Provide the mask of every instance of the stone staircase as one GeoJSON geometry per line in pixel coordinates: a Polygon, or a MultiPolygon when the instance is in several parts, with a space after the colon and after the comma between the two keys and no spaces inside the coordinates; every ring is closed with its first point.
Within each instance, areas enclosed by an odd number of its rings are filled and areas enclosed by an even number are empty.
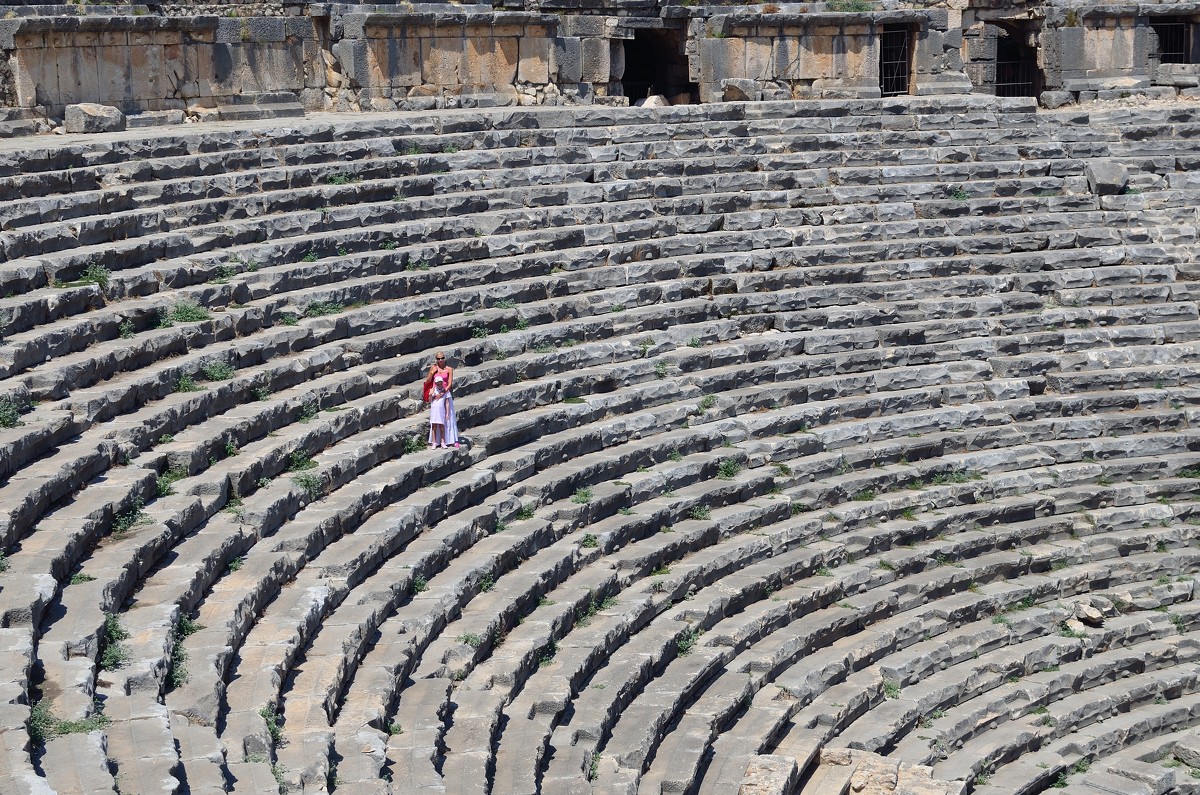
{"type": "Polygon", "coordinates": [[[1195,194],[1197,109],[1186,106],[1036,114],[1032,101],[963,98],[693,106],[666,109],[556,108],[297,121],[287,128],[238,123],[17,148],[0,174],[0,392],[10,427],[0,428],[0,670],[5,689],[0,769],[18,792],[737,792],[848,792],[855,776],[899,775],[956,793],[1179,786],[1195,719],[1196,478],[1200,471],[1195,194]],[[429,451],[418,385],[435,349],[453,360],[464,448],[429,451]],[[1127,170],[1124,193],[1093,193],[1088,170],[1100,162],[1127,170]]]}

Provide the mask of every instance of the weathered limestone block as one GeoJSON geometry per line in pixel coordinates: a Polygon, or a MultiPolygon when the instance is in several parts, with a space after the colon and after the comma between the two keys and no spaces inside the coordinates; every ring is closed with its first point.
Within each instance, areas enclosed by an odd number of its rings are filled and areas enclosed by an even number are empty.
{"type": "Polygon", "coordinates": [[[1039,97],[1039,104],[1046,109],[1054,109],[1068,105],[1073,104],[1074,100],[1074,95],[1068,91],[1043,91],[1039,97]]]}
{"type": "Polygon", "coordinates": [[[478,85],[511,85],[516,79],[518,60],[518,39],[514,37],[493,37],[475,34],[468,37],[466,52],[466,73],[464,83],[478,85]]]}
{"type": "Polygon", "coordinates": [[[598,83],[605,83],[609,81],[611,70],[611,54],[609,40],[590,38],[582,40],[582,73],[581,82],[598,83]]]}
{"type": "Polygon", "coordinates": [[[728,101],[753,101],[759,93],[759,85],[756,80],[741,78],[731,78],[720,81],[723,89],[723,100],[728,101]]]}
{"type": "Polygon", "coordinates": [[[517,70],[517,80],[521,82],[534,83],[547,83],[550,79],[551,43],[549,38],[527,37],[519,39],[519,58],[517,70]]]}
{"type": "Polygon", "coordinates": [[[554,43],[553,58],[550,70],[552,75],[557,77],[557,82],[565,84],[582,82],[582,41],[577,37],[557,38],[554,43]]]}
{"type": "Polygon", "coordinates": [[[719,84],[724,79],[746,77],[745,68],[745,41],[737,38],[708,38],[699,42],[699,53],[701,61],[701,82],[719,84]]]}
{"type": "Polygon", "coordinates": [[[341,66],[341,73],[349,77],[350,85],[354,87],[364,87],[371,84],[371,73],[367,42],[363,40],[342,40],[334,44],[331,48],[333,55],[341,66]]]}
{"type": "Polygon", "coordinates": [[[126,124],[125,116],[118,108],[92,103],[82,103],[67,106],[65,112],[65,128],[68,133],[91,133],[124,131],[126,124]]]}
{"type": "Polygon", "coordinates": [[[1091,192],[1097,195],[1113,195],[1120,194],[1127,186],[1129,179],[1128,172],[1125,166],[1113,160],[1094,160],[1088,162],[1086,169],[1088,184],[1091,192]]]}
{"type": "Polygon", "coordinates": [[[740,786],[738,790],[739,795],[782,795],[793,790],[798,778],[797,764],[795,758],[771,755],[760,755],[754,757],[747,766],[740,786]]]}
{"type": "Polygon", "coordinates": [[[458,37],[425,38],[421,41],[422,82],[427,85],[440,86],[455,86],[466,82],[467,70],[464,38],[458,37]]]}

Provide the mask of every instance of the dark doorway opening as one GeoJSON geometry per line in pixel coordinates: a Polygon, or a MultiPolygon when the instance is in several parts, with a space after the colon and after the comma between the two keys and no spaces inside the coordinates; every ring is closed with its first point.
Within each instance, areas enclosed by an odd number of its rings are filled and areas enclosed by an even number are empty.
{"type": "Polygon", "coordinates": [[[1192,33],[1190,24],[1186,19],[1178,17],[1159,17],[1150,23],[1158,41],[1158,59],[1160,64],[1172,63],[1185,64],[1192,63],[1192,33]]]}
{"type": "Polygon", "coordinates": [[[997,38],[995,94],[1002,97],[1036,97],[1041,91],[1041,75],[1034,50],[1024,43],[1022,33],[1006,29],[1001,29],[1001,35],[997,38]]]}
{"type": "Polygon", "coordinates": [[[624,69],[620,92],[629,99],[631,105],[653,94],[661,94],[671,99],[680,94],[687,94],[692,102],[698,97],[698,87],[689,81],[687,62],[680,31],[665,29],[661,30],[636,30],[633,39],[624,41],[624,69]]]}
{"type": "Polygon", "coordinates": [[[880,62],[879,81],[882,97],[910,94],[911,85],[911,29],[905,25],[884,25],[880,40],[880,62]]]}

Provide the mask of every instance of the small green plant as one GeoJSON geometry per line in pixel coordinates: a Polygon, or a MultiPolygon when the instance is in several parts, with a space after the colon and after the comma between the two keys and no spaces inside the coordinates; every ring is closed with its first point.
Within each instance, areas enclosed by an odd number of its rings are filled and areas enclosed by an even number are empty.
{"type": "Polygon", "coordinates": [[[703,343],[700,337],[694,336],[688,340],[688,346],[694,348],[699,348],[703,347],[703,343]]]}
{"type": "Polygon", "coordinates": [[[10,395],[0,396],[0,427],[7,428],[23,427],[24,423],[21,419],[22,414],[27,410],[27,404],[23,401],[10,395]]]}
{"type": "Polygon", "coordinates": [[[890,679],[884,679],[883,684],[883,692],[886,699],[894,699],[899,698],[901,691],[901,686],[898,681],[890,679]]]}
{"type": "Polygon", "coordinates": [[[173,493],[173,484],[178,481],[188,476],[188,471],[181,466],[175,465],[159,475],[156,481],[156,493],[158,497],[166,497],[173,493]]]}
{"type": "Polygon", "coordinates": [[[232,266],[228,264],[221,264],[216,268],[213,276],[208,282],[218,284],[224,284],[229,282],[237,273],[236,269],[232,266]]]}
{"type": "Polygon", "coordinates": [[[187,661],[187,654],[184,644],[184,639],[204,628],[189,617],[185,615],[180,617],[176,623],[172,633],[172,648],[168,679],[171,689],[178,688],[188,680],[187,661]]]}
{"type": "Polygon", "coordinates": [[[732,480],[741,470],[741,465],[736,459],[730,458],[722,458],[718,465],[718,478],[726,480],[732,480]]]}
{"type": "Polygon", "coordinates": [[[277,746],[282,740],[282,729],[276,703],[273,701],[269,702],[259,710],[259,715],[263,718],[269,735],[273,743],[277,746]]]}
{"type": "Polygon", "coordinates": [[[193,375],[188,373],[182,373],[179,377],[174,386],[174,392],[185,393],[203,391],[205,388],[198,385],[193,375]]]}
{"type": "Polygon", "coordinates": [[[1086,632],[1074,630],[1064,622],[1060,625],[1059,634],[1063,637],[1077,639],[1083,639],[1087,638],[1086,632]]]}
{"type": "Polygon", "coordinates": [[[955,186],[948,191],[949,198],[958,201],[964,201],[970,199],[970,194],[965,189],[960,186],[955,186]]]}
{"type": "Polygon", "coordinates": [[[411,590],[413,594],[419,594],[425,592],[428,588],[428,581],[423,575],[418,574],[413,577],[411,585],[411,590]]]}
{"type": "Polygon", "coordinates": [[[239,571],[244,566],[246,559],[243,555],[230,560],[228,564],[228,571],[231,573],[239,571]]]}
{"type": "Polygon", "coordinates": [[[303,490],[311,500],[315,500],[320,496],[322,489],[322,485],[320,477],[314,473],[303,472],[296,475],[292,478],[293,482],[303,490]]]}
{"type": "Polygon", "coordinates": [[[299,316],[293,313],[281,313],[279,316],[279,323],[284,326],[296,326],[299,322],[299,316]]]}
{"type": "Polygon", "coordinates": [[[581,504],[588,504],[593,498],[593,493],[591,489],[587,487],[579,487],[571,499],[572,503],[581,504]]]}
{"type": "Polygon", "coordinates": [[[292,472],[297,472],[312,469],[317,467],[316,463],[305,450],[297,450],[290,453],[288,470],[292,472]]]}
{"type": "Polygon", "coordinates": [[[676,648],[678,656],[683,657],[689,655],[693,650],[701,634],[701,630],[697,627],[690,627],[678,635],[676,639],[676,648]]]}
{"type": "Polygon", "coordinates": [[[698,406],[701,411],[708,411],[716,405],[717,399],[715,395],[704,395],[699,402],[698,406]]]}
{"type": "Polygon", "coordinates": [[[88,264],[78,282],[80,284],[95,284],[103,289],[107,287],[111,276],[110,271],[102,265],[96,264],[88,264]]]}
{"type": "Polygon", "coordinates": [[[350,184],[358,180],[353,175],[344,173],[336,173],[328,176],[326,182],[330,185],[340,186],[350,184]]]}
{"type": "Polygon", "coordinates": [[[100,658],[99,663],[102,670],[111,671],[121,667],[128,660],[128,651],[124,646],[122,642],[130,638],[130,634],[123,628],[118,615],[111,613],[106,613],[104,622],[99,640],[100,644],[100,658]]]}
{"type": "Polygon", "coordinates": [[[697,505],[692,507],[689,513],[689,517],[694,520],[704,521],[709,519],[711,515],[711,509],[707,506],[701,505],[697,505]]]}
{"type": "Polygon", "coordinates": [[[599,777],[600,754],[593,752],[589,754],[589,758],[586,776],[589,782],[595,782],[599,777]]]}
{"type": "Polygon", "coordinates": [[[304,311],[305,316],[311,318],[319,317],[336,314],[342,312],[345,308],[343,304],[337,302],[325,301],[315,301],[307,306],[304,311]]]}
{"type": "Polygon", "coordinates": [[[558,650],[558,646],[557,642],[552,640],[543,650],[543,651],[539,658],[539,667],[543,667],[552,663],[555,656],[558,650]]]}
{"type": "Polygon", "coordinates": [[[302,405],[300,412],[297,418],[300,423],[308,423],[317,417],[319,413],[319,405],[315,402],[308,402],[302,405]]]}
{"type": "Polygon", "coordinates": [[[387,734],[391,736],[403,735],[404,731],[402,725],[398,722],[392,721],[387,727],[387,734]]]}
{"type": "Polygon", "coordinates": [[[270,398],[271,394],[271,390],[266,386],[256,386],[251,391],[251,395],[255,401],[264,401],[270,398]]]}
{"type": "Polygon", "coordinates": [[[535,508],[531,505],[522,505],[515,514],[515,518],[518,520],[527,520],[533,518],[535,514],[535,508]]]}
{"type": "Polygon", "coordinates": [[[202,372],[205,378],[210,381],[220,381],[227,380],[233,376],[236,371],[234,367],[227,363],[213,361],[205,364],[202,368],[202,372]]]}
{"type": "Polygon", "coordinates": [[[489,337],[489,330],[483,326],[474,326],[471,330],[471,337],[478,339],[483,339],[489,337]]]}
{"type": "Polygon", "coordinates": [[[46,700],[41,699],[31,704],[31,712],[29,722],[29,733],[32,743],[36,746],[43,746],[46,741],[55,737],[72,734],[87,733],[103,729],[110,723],[110,719],[103,714],[103,704],[98,700],[93,701],[93,712],[89,717],[76,720],[64,720],[54,717],[46,700]]]}
{"type": "Polygon", "coordinates": [[[115,516],[111,528],[111,534],[117,538],[122,538],[135,526],[149,523],[150,519],[143,512],[144,502],[140,496],[133,500],[129,508],[115,516]]]}
{"type": "Polygon", "coordinates": [[[406,438],[404,448],[404,454],[410,454],[426,450],[428,446],[428,442],[420,436],[413,435],[406,438]]]}
{"type": "Polygon", "coordinates": [[[225,453],[226,457],[234,457],[240,454],[240,449],[231,439],[225,443],[225,453]]]}
{"type": "Polygon", "coordinates": [[[314,250],[310,249],[303,255],[302,260],[304,262],[309,263],[317,261],[319,257],[318,253],[314,250]]]}
{"type": "Polygon", "coordinates": [[[599,547],[599,542],[596,536],[590,533],[586,533],[581,540],[580,546],[584,548],[595,548],[599,547]]]}
{"type": "Polygon", "coordinates": [[[123,339],[131,339],[135,334],[135,328],[132,320],[126,319],[119,324],[118,329],[118,336],[123,339]]]}
{"type": "Polygon", "coordinates": [[[830,11],[841,13],[865,13],[875,10],[876,5],[868,0],[829,0],[827,6],[830,11]]]}
{"type": "Polygon", "coordinates": [[[174,304],[167,316],[169,321],[173,323],[196,322],[207,320],[211,317],[208,311],[196,302],[189,299],[181,299],[174,304]]]}
{"type": "Polygon", "coordinates": [[[73,575],[70,580],[70,584],[80,584],[95,581],[96,577],[80,572],[73,575]]]}
{"type": "Polygon", "coordinates": [[[863,489],[854,494],[851,498],[855,501],[873,501],[877,496],[875,491],[871,489],[863,489]]]}
{"type": "Polygon", "coordinates": [[[489,572],[484,574],[480,579],[479,584],[479,591],[483,593],[489,592],[494,588],[495,582],[493,574],[489,572]]]}
{"type": "Polygon", "coordinates": [[[467,645],[473,648],[477,648],[483,644],[484,640],[482,636],[474,633],[465,633],[457,637],[457,642],[467,645]]]}

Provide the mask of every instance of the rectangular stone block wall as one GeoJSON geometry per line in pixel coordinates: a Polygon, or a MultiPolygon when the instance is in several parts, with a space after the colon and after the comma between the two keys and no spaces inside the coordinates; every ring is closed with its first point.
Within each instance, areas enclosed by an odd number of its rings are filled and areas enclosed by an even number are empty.
{"type": "Polygon", "coordinates": [[[52,115],[60,115],[66,104],[94,102],[115,106],[128,113],[184,108],[186,104],[213,107],[232,97],[282,91],[298,92],[304,87],[305,59],[299,40],[313,37],[311,22],[305,18],[286,19],[162,18],[111,17],[103,18],[25,18],[12,34],[10,63],[17,107],[45,107],[52,115]]]}
{"type": "Polygon", "coordinates": [[[389,110],[403,103],[431,97],[490,96],[496,104],[517,104],[519,85],[544,87],[553,81],[552,70],[556,26],[553,18],[515,12],[477,15],[416,13],[408,14],[348,14],[341,18],[342,38],[330,48],[339,68],[349,78],[345,90],[337,95],[341,104],[352,103],[363,109],[389,110]]]}
{"type": "Polygon", "coordinates": [[[720,101],[724,95],[723,81],[731,79],[754,81],[764,90],[794,98],[830,96],[878,97],[878,54],[873,25],[868,22],[841,20],[821,21],[808,18],[783,21],[777,24],[730,24],[723,31],[710,20],[708,34],[697,42],[701,101],[720,101]]]}

